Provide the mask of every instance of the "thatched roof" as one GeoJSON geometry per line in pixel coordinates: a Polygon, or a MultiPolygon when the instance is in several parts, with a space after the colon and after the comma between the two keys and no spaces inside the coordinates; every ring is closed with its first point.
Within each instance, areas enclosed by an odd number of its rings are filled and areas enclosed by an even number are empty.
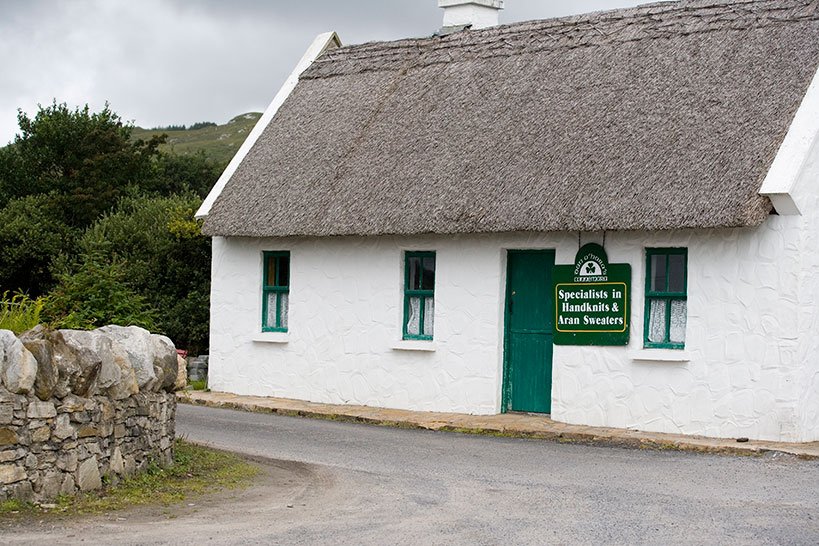
{"type": "Polygon", "coordinates": [[[437,37],[350,46],[326,52],[308,69],[219,196],[204,225],[207,234],[235,236],[353,235],[533,231],[649,230],[759,225],[771,211],[770,201],[757,193],[819,64],[819,0],[699,0],[667,3],[566,18],[522,23],[437,37]]]}

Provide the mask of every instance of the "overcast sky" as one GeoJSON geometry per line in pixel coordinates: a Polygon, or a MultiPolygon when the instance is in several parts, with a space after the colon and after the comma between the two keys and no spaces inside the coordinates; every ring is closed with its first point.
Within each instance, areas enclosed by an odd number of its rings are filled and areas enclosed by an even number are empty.
{"type": "MultiPolygon", "coordinates": [[[[96,111],[107,101],[125,119],[143,127],[211,121],[222,123],[243,112],[264,110],[316,34],[330,30],[338,32],[344,44],[430,35],[441,26],[442,12],[433,0],[0,0],[0,147],[17,133],[16,114],[18,107],[33,115],[38,103],[66,102],[71,106],[88,104],[96,111]]],[[[507,0],[500,22],[513,22],[636,5],[644,2],[631,0],[507,0]]]]}

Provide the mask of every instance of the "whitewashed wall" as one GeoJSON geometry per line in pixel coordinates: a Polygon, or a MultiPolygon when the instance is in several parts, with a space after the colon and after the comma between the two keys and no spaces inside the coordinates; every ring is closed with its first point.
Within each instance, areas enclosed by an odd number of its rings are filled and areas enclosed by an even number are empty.
{"type": "MultiPolygon", "coordinates": [[[[575,234],[295,239],[214,239],[211,338],[210,387],[218,391],[405,409],[490,414],[499,412],[502,376],[503,304],[506,248],[555,248],[558,263],[572,263],[579,242],[575,234]],[[437,250],[436,306],[434,351],[406,350],[425,344],[401,342],[403,250],[437,250]],[[290,330],[287,334],[260,334],[262,250],[291,251],[290,330]]],[[[605,244],[611,262],[633,264],[631,344],[627,347],[554,347],[553,419],[563,422],[666,432],[793,441],[819,440],[819,349],[816,304],[819,300],[817,233],[807,229],[815,217],[772,217],[758,229],[645,233],[608,233],[605,244]],[[688,325],[685,351],[642,350],[644,247],[684,246],[689,248],[688,325]],[[801,245],[810,243],[812,254],[801,245]]],[[[583,234],[583,242],[603,242],[600,234],[583,234]]]]}
{"type": "Polygon", "coordinates": [[[804,167],[795,189],[796,196],[803,211],[804,227],[798,253],[802,262],[801,267],[802,274],[799,297],[800,306],[799,327],[799,352],[797,358],[802,368],[802,376],[800,380],[801,394],[799,409],[800,441],[819,441],[819,137],[816,137],[809,158],[804,167]]]}

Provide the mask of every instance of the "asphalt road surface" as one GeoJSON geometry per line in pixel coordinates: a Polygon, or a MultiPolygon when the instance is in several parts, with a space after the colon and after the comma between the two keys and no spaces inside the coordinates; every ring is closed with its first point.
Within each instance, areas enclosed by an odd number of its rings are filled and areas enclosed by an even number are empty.
{"type": "Polygon", "coordinates": [[[745,457],[611,448],[378,427],[179,405],[177,433],[191,440],[269,460],[266,475],[251,489],[168,514],[138,514],[119,521],[111,518],[5,536],[11,543],[58,539],[68,542],[231,544],[505,544],[819,544],[819,462],[784,456],[745,457]]]}

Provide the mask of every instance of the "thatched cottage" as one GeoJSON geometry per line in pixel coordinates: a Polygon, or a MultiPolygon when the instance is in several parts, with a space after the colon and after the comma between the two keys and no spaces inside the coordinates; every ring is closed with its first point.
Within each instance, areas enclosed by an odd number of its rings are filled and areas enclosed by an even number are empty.
{"type": "Polygon", "coordinates": [[[441,0],[446,26],[433,37],[343,47],[335,33],[318,36],[202,206],[205,232],[213,237],[210,388],[227,392],[407,409],[488,414],[511,411],[543,412],[563,422],[668,432],[790,441],[819,441],[819,0],[687,0],[557,19],[496,26],[499,0],[441,0]]]}

